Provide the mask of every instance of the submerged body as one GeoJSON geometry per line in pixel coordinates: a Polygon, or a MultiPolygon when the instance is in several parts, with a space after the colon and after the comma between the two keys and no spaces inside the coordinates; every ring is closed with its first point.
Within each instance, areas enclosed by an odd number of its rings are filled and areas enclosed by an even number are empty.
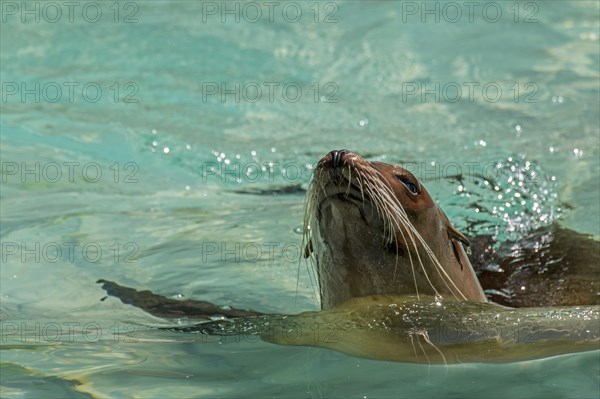
{"type": "Polygon", "coordinates": [[[170,328],[171,331],[217,335],[258,335],[265,341],[285,345],[299,345],[321,347],[335,350],[351,355],[375,359],[417,363],[511,362],[600,349],[600,306],[592,306],[556,308],[528,308],[512,309],[489,303],[454,301],[439,302],[430,297],[369,296],[350,300],[333,309],[316,312],[307,312],[292,316],[276,315],[253,316],[204,323],[189,327],[170,328]]]}
{"type": "Polygon", "coordinates": [[[587,235],[568,230],[558,225],[553,225],[548,227],[531,232],[517,243],[506,242],[496,244],[488,237],[482,236],[475,238],[474,245],[477,250],[471,258],[478,277],[490,300],[501,305],[513,307],[600,305],[600,242],[587,235]]]}

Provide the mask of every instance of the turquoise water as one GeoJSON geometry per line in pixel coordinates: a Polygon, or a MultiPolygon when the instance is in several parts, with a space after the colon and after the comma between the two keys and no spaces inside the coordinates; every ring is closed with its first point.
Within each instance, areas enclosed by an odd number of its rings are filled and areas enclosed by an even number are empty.
{"type": "Polygon", "coordinates": [[[271,12],[264,3],[259,19],[254,3],[162,1],[76,3],[70,15],[68,6],[3,1],[0,50],[2,191],[1,239],[2,397],[462,397],[599,397],[598,351],[516,364],[432,366],[370,361],[315,348],[281,347],[253,341],[227,342],[144,332],[144,326],[170,324],[105,296],[95,281],[102,278],[169,296],[208,300],[220,304],[277,312],[295,312],[319,308],[304,264],[298,270],[304,193],[312,165],[330,149],[349,148],[371,159],[411,164],[456,225],[464,228],[476,221],[477,231],[512,236],[559,219],[567,227],[599,237],[599,3],[595,1],[509,2],[477,3],[472,12],[460,2],[280,2],[271,12]],[[466,173],[471,165],[476,172],[496,173],[499,191],[467,178],[461,182],[439,176],[466,173]]]}

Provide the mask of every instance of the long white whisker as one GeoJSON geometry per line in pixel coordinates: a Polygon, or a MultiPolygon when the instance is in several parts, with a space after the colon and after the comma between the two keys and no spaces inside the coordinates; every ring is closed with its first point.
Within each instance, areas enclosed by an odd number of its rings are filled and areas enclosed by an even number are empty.
{"type": "MultiPolygon", "coordinates": [[[[366,212],[366,199],[370,201],[370,213],[377,213],[383,226],[382,239],[384,245],[396,245],[395,262],[392,281],[396,281],[401,256],[400,251],[406,249],[416,296],[420,300],[419,278],[416,273],[422,273],[425,280],[435,294],[439,295],[438,287],[433,284],[433,277],[437,284],[441,284],[455,297],[461,299],[467,299],[450,276],[426,241],[413,224],[399,199],[383,174],[369,163],[357,162],[352,158],[346,162],[347,170],[342,169],[347,185],[343,187],[344,179],[340,179],[336,182],[339,192],[345,192],[346,197],[351,193],[353,184],[360,190],[362,201],[363,212],[366,212]],[[423,260],[427,260],[436,271],[437,275],[431,275],[430,266],[426,266],[423,260]]],[[[320,242],[314,234],[318,234],[318,225],[319,199],[327,197],[327,190],[334,176],[330,170],[323,167],[318,163],[312,179],[309,185],[304,217],[305,233],[303,237],[303,244],[312,243],[311,263],[313,267],[309,273],[311,280],[332,281],[336,271],[328,268],[326,264],[314,264],[321,258],[317,255],[326,248],[320,248],[320,242]]],[[[423,337],[432,345],[428,337],[423,337]]],[[[424,352],[421,343],[416,339],[424,352]]]]}
{"type": "Polygon", "coordinates": [[[432,347],[438,352],[442,359],[444,364],[447,365],[447,362],[445,357],[441,350],[434,344],[433,344],[428,335],[427,331],[422,331],[421,334],[427,343],[432,347]]]}
{"type": "MultiPolygon", "coordinates": [[[[448,285],[447,281],[450,281],[454,290],[458,292],[463,300],[467,299],[465,295],[464,295],[447,273],[429,246],[417,231],[416,229],[408,219],[407,215],[399,201],[388,186],[382,184],[381,187],[386,193],[386,199],[389,199],[394,206],[396,213],[402,221],[402,225],[409,229],[412,234],[409,234],[415,250],[417,249],[413,236],[414,235],[425,250],[427,255],[434,265],[436,270],[442,278],[442,280],[448,289],[453,292],[452,288],[448,285]]],[[[418,251],[416,251],[427,280],[437,294],[437,291],[431,282],[422,263],[418,251]]],[[[380,172],[375,169],[373,170],[380,176],[380,180],[383,181],[384,177],[380,172]]],[[[400,228],[399,223],[396,227],[400,228]]]]}

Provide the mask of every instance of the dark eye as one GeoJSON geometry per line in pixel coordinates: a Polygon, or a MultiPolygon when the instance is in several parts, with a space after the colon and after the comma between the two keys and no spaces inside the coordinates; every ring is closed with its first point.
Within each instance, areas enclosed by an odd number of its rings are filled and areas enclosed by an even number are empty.
{"type": "Polygon", "coordinates": [[[419,194],[419,187],[418,183],[414,182],[409,178],[407,176],[401,175],[396,175],[396,178],[405,185],[405,186],[413,195],[419,194]]]}

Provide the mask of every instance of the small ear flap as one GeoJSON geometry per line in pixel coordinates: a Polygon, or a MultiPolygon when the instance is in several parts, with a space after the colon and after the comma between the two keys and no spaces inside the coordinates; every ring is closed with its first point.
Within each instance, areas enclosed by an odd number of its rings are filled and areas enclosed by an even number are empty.
{"type": "Polygon", "coordinates": [[[447,227],[448,234],[452,245],[454,254],[461,267],[461,270],[463,270],[463,265],[460,254],[459,242],[468,247],[470,243],[466,237],[456,229],[453,225],[449,224],[447,227]]]}
{"type": "Polygon", "coordinates": [[[452,240],[456,240],[460,242],[464,245],[468,247],[470,246],[470,243],[468,239],[451,224],[450,223],[447,227],[448,234],[450,239],[452,240]]]}
{"type": "Polygon", "coordinates": [[[455,228],[444,213],[440,210],[441,215],[453,249],[454,254],[461,267],[461,270],[463,270],[463,264],[461,261],[459,242],[468,247],[470,246],[469,240],[460,232],[455,228]]]}
{"type": "Polygon", "coordinates": [[[460,244],[455,240],[452,240],[451,238],[451,243],[453,250],[454,255],[458,262],[459,262],[461,268],[461,272],[464,269],[463,266],[459,252],[460,248],[459,247],[460,244]]]}
{"type": "Polygon", "coordinates": [[[309,257],[313,252],[313,248],[312,241],[310,238],[309,240],[305,247],[304,252],[304,257],[305,259],[309,257]]]}
{"type": "Polygon", "coordinates": [[[468,247],[470,244],[469,240],[460,232],[454,227],[448,218],[442,210],[438,208],[440,217],[441,217],[445,228],[446,228],[449,238],[454,241],[458,241],[468,247]]]}

